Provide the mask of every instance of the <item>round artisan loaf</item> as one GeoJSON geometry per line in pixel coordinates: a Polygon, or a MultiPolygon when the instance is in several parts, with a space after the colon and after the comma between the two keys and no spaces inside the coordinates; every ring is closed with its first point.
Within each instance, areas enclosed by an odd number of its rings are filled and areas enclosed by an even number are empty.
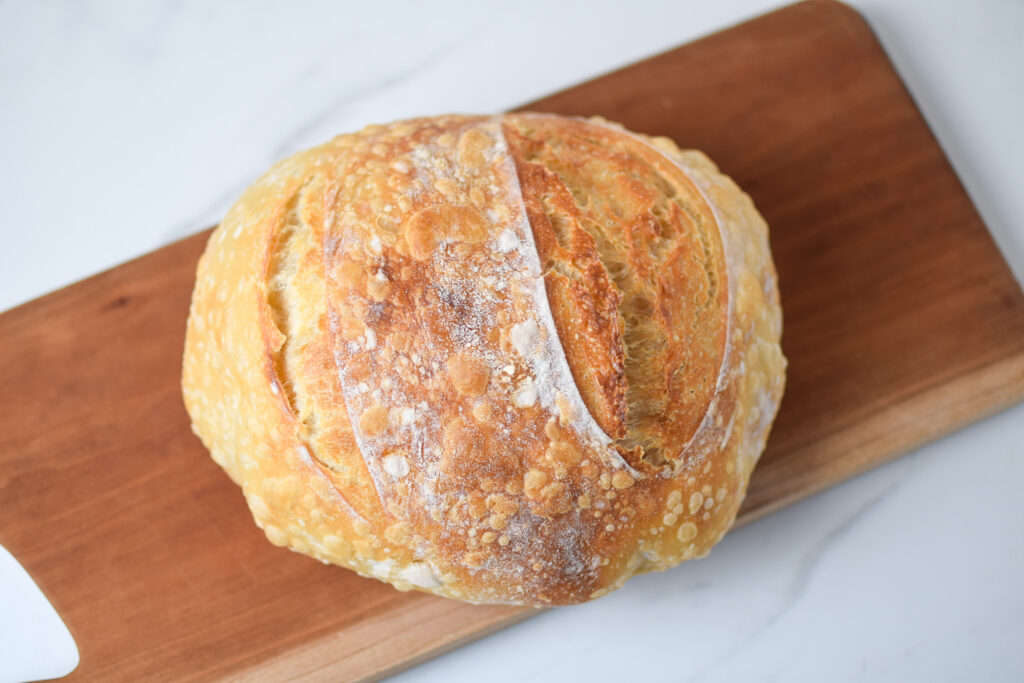
{"type": "Polygon", "coordinates": [[[749,199],[702,154],[604,122],[535,114],[488,117],[446,116],[371,127],[281,161],[247,191],[214,233],[199,265],[186,338],[183,389],[193,427],[214,458],[242,488],[252,513],[271,542],[394,584],[473,602],[539,605],[576,603],[604,595],[638,572],[659,570],[707,553],[732,524],[783,393],[785,362],[780,349],[781,315],[766,226],[749,199]]]}

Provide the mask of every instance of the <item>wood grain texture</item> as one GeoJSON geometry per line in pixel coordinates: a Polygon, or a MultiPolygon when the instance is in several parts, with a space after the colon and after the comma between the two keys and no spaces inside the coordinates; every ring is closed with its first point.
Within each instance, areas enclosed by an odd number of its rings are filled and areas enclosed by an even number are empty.
{"type": "MultiPolygon", "coordinates": [[[[822,489],[1023,398],[1024,392],[1024,297],[966,194],[867,25],[854,11],[834,2],[814,1],[777,12],[529,105],[528,109],[583,115],[600,114],[644,133],[669,135],[683,146],[703,149],[752,196],[771,227],[786,320],[783,346],[791,362],[786,399],[741,515],[746,521],[822,489]]],[[[530,615],[523,609],[476,607],[392,588],[270,545],[252,522],[241,495],[189,432],[178,386],[184,327],[195,264],[207,237],[205,232],[1,315],[0,319],[0,541],[16,555],[64,617],[82,652],[73,680],[208,679],[212,678],[341,680],[380,677],[530,615]]]]}

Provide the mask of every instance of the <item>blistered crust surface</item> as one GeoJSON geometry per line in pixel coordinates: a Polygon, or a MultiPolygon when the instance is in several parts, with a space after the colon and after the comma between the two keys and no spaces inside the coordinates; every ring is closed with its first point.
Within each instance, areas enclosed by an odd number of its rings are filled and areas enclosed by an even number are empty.
{"type": "Polygon", "coordinates": [[[194,430],[244,492],[254,516],[271,541],[392,583],[471,601],[542,605],[579,602],[604,594],[638,571],[661,569],[707,552],[732,523],[782,394],[781,316],[765,226],[748,199],[699,152],[680,152],[671,142],[634,135],[610,124],[536,115],[421,119],[369,128],[283,161],[249,189],[215,232],[199,266],[186,342],[183,387],[194,430]]]}

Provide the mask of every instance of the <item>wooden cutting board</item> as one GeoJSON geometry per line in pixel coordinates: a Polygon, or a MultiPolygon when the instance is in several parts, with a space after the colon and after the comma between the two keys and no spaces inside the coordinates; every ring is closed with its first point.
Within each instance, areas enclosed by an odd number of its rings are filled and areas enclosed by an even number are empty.
{"type": "MultiPolygon", "coordinates": [[[[791,363],[786,399],[741,515],[744,522],[807,496],[1014,402],[1024,396],[1024,297],[952,170],[869,28],[855,11],[835,2],[815,1],[790,7],[529,105],[529,109],[584,115],[598,114],[706,151],[751,194],[771,227],[786,320],[784,346],[791,363]]],[[[240,492],[214,464],[189,431],[178,388],[181,347],[194,268],[208,233],[202,233],[1,315],[0,333],[0,541],[18,557],[65,618],[81,650],[81,663],[71,679],[354,679],[391,673],[530,615],[526,610],[471,606],[419,594],[408,594],[275,547],[253,525],[240,492]]]]}

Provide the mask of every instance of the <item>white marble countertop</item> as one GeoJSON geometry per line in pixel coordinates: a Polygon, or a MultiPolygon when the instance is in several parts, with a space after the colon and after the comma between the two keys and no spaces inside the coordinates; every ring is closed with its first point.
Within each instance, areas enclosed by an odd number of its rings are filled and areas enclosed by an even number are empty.
{"type": "MultiPolygon", "coordinates": [[[[0,198],[4,213],[0,259],[0,311],[214,224],[244,187],[274,159],[365,124],[421,114],[501,110],[690,40],[781,4],[770,0],[581,3],[437,1],[428,3],[93,2],[0,2],[0,198]]],[[[1024,482],[1024,406],[1016,407],[830,491],[729,535],[710,557],[662,574],[640,577],[615,595],[581,607],[554,610],[418,667],[399,677],[409,681],[720,680],[1024,681],[1024,520],[1019,493],[1024,482]]],[[[1024,170],[1024,3],[1019,0],[858,0],[944,147],[1019,279],[1024,271],[1024,170]]]]}

